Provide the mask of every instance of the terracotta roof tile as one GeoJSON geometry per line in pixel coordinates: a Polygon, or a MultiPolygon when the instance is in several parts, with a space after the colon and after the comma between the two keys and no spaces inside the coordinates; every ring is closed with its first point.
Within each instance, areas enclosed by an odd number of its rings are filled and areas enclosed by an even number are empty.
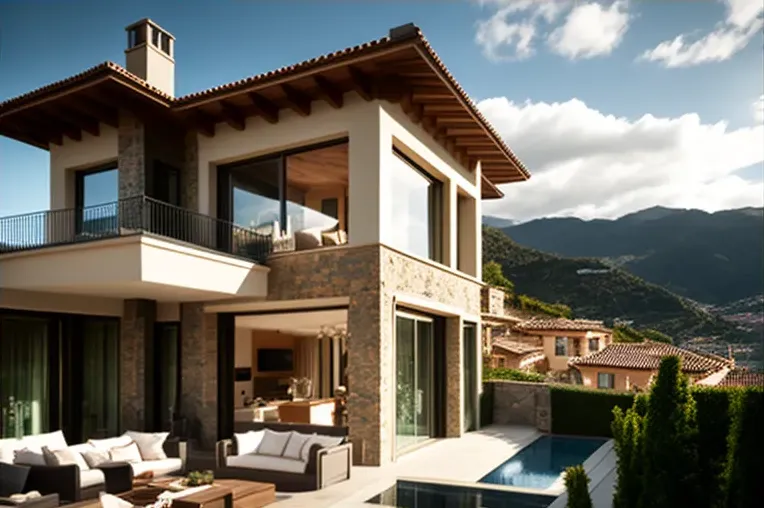
{"type": "Polygon", "coordinates": [[[543,351],[543,348],[539,346],[535,346],[521,342],[509,340],[502,338],[495,338],[492,343],[492,347],[497,347],[514,354],[519,355],[524,355],[543,351]]]}
{"type": "Polygon", "coordinates": [[[734,369],[727,373],[727,375],[719,382],[718,386],[755,386],[764,387],[764,373],[760,372],[754,372],[743,369],[734,369]]]}
{"type": "Polygon", "coordinates": [[[573,320],[564,318],[533,318],[522,322],[515,327],[519,330],[528,331],[554,330],[565,331],[601,331],[610,332],[611,330],[607,329],[602,321],[593,320],[577,319],[573,320]]]}
{"type": "Polygon", "coordinates": [[[695,374],[712,372],[731,365],[731,361],[718,357],[712,357],[700,354],[668,344],[650,341],[641,343],[614,343],[596,353],[582,357],[573,358],[568,361],[570,365],[594,366],[642,370],[657,370],[663,357],[673,355],[679,356],[682,361],[682,372],[695,374]]]}

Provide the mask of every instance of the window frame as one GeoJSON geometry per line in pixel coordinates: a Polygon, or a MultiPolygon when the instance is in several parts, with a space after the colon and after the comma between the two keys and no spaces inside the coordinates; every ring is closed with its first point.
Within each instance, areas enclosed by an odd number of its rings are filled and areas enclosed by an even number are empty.
{"type": "Polygon", "coordinates": [[[615,389],[615,374],[606,372],[597,372],[597,389],[615,389]],[[602,376],[605,376],[608,381],[607,386],[604,386],[601,382],[602,376]]]}
{"type": "Polygon", "coordinates": [[[555,348],[554,352],[556,357],[569,357],[569,338],[566,336],[555,336],[555,348]],[[558,349],[560,340],[564,340],[564,354],[559,354],[558,349]]]}
{"type": "Polygon", "coordinates": [[[598,338],[589,338],[588,341],[588,350],[591,354],[591,352],[596,352],[600,351],[600,339],[598,338]],[[596,348],[592,348],[592,343],[596,343],[596,348]]]}

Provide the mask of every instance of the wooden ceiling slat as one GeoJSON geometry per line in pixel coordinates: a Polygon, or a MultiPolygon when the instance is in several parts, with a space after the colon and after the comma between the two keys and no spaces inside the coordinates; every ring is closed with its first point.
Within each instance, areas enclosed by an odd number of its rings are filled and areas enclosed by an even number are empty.
{"type": "Polygon", "coordinates": [[[455,102],[450,103],[430,104],[424,104],[424,108],[426,113],[451,113],[460,112],[464,111],[463,107],[455,102]]]}
{"type": "Polygon", "coordinates": [[[313,80],[319,92],[320,97],[332,106],[333,108],[338,109],[343,107],[344,99],[344,95],[341,89],[339,89],[335,83],[324,77],[319,75],[314,75],[313,80]]]}
{"type": "Polygon", "coordinates": [[[258,115],[265,119],[268,123],[275,124],[279,122],[279,108],[269,100],[254,92],[249,92],[247,95],[252,105],[255,109],[258,115]]]}
{"type": "Polygon", "coordinates": [[[243,131],[246,127],[246,119],[241,109],[224,100],[220,102],[221,114],[225,122],[235,130],[243,131]]]}
{"type": "Polygon", "coordinates": [[[463,128],[448,128],[447,133],[449,136],[474,135],[478,134],[482,132],[480,128],[474,127],[469,128],[465,127],[463,128]]]}
{"type": "Polygon", "coordinates": [[[96,137],[100,135],[99,120],[79,112],[70,107],[62,105],[50,104],[43,111],[47,111],[57,119],[70,124],[91,135],[96,137]]]}
{"type": "Polygon", "coordinates": [[[86,114],[98,119],[101,122],[116,129],[119,125],[118,114],[118,109],[111,107],[106,107],[94,101],[88,96],[81,94],[69,96],[68,100],[72,105],[72,107],[81,110],[86,114]]]}
{"type": "Polygon", "coordinates": [[[281,88],[284,95],[287,106],[300,116],[306,117],[311,114],[311,97],[291,86],[292,85],[282,84],[281,88]]]}
{"type": "Polygon", "coordinates": [[[366,101],[370,101],[373,99],[372,90],[372,84],[368,75],[353,65],[347,67],[353,89],[357,93],[366,101]]]}
{"type": "Polygon", "coordinates": [[[470,117],[466,116],[436,116],[436,123],[440,125],[460,125],[464,124],[468,125],[474,123],[474,122],[470,117]]]}

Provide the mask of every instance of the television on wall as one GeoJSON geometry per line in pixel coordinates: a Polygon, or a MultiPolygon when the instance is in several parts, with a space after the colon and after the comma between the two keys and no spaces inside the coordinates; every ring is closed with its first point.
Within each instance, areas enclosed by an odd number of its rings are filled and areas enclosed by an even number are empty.
{"type": "Polygon", "coordinates": [[[259,372],[286,372],[293,371],[293,349],[277,349],[261,348],[257,350],[257,368],[259,372]]]}

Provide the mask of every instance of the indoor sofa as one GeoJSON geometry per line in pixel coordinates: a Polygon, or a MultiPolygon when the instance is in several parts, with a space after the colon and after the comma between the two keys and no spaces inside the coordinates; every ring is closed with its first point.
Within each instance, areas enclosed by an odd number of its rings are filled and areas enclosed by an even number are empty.
{"type": "Polygon", "coordinates": [[[44,494],[58,494],[62,502],[71,502],[98,497],[99,492],[118,493],[131,489],[133,477],[150,471],[156,477],[180,473],[185,470],[186,443],[168,439],[168,433],[146,433],[129,431],[119,437],[94,440],[75,445],[68,445],[61,431],[27,436],[19,439],[0,439],[0,461],[30,467],[26,485],[27,490],[36,490],[44,494]]]}
{"type": "Polygon", "coordinates": [[[241,479],[276,484],[276,491],[295,492],[317,490],[350,478],[352,463],[352,446],[347,440],[347,429],[342,427],[261,422],[236,423],[234,438],[218,441],[216,454],[217,462],[216,477],[241,479]]]}

